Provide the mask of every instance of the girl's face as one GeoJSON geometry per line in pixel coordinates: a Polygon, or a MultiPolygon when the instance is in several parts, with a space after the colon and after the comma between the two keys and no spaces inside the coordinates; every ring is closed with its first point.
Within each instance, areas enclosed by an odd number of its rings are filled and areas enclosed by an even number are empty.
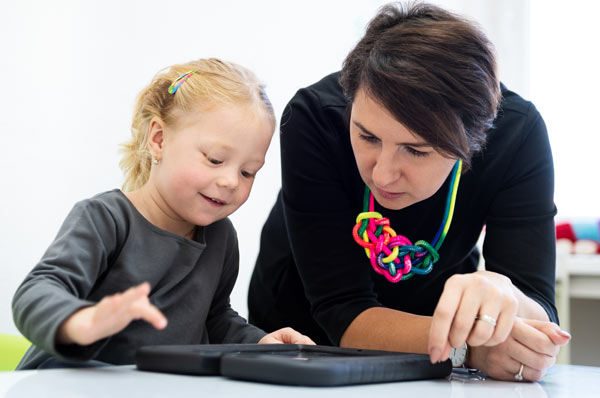
{"type": "Polygon", "coordinates": [[[402,209],[432,196],[442,186],[457,160],[444,157],[420,137],[409,130],[389,113],[386,108],[368,96],[361,88],[357,93],[352,106],[350,124],[351,143],[358,168],[362,179],[371,190],[378,203],[386,208],[395,210],[402,209]]]}
{"type": "Polygon", "coordinates": [[[150,136],[152,153],[159,161],[158,165],[153,165],[149,182],[152,186],[154,201],[165,215],[175,223],[182,222],[193,225],[207,225],[228,216],[241,206],[248,198],[255,176],[263,165],[274,127],[270,119],[253,105],[234,105],[217,106],[208,110],[202,110],[180,114],[170,127],[153,120],[150,136]]]}

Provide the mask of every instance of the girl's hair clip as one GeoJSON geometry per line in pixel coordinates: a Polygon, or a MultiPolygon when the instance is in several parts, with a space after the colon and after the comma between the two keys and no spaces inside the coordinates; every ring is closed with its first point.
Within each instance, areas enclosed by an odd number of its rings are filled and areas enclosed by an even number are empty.
{"type": "Polygon", "coordinates": [[[175,94],[175,93],[182,84],[193,74],[197,72],[197,70],[191,70],[187,72],[178,77],[170,86],[167,91],[171,94],[175,94]]]}

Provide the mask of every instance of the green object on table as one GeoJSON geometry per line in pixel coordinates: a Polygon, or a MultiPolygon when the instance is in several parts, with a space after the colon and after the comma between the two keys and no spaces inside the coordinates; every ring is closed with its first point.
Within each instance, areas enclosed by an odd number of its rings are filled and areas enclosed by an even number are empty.
{"type": "Polygon", "coordinates": [[[31,343],[26,339],[23,336],[10,334],[0,333],[0,371],[13,371],[16,367],[26,351],[30,347],[31,343]]]}

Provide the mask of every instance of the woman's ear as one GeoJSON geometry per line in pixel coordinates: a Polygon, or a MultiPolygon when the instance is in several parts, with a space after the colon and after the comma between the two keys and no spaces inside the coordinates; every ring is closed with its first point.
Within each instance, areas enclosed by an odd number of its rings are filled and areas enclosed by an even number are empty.
{"type": "Polygon", "coordinates": [[[164,141],[164,130],[165,124],[159,117],[154,117],[150,122],[148,141],[147,145],[150,152],[153,158],[159,162],[162,158],[162,153],[164,141]]]}

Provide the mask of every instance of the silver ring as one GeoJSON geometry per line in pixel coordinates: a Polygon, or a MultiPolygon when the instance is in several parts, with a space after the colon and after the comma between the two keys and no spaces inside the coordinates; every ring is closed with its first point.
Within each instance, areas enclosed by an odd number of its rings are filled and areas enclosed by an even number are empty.
{"type": "Polygon", "coordinates": [[[488,315],[484,314],[480,315],[481,316],[476,317],[476,320],[479,320],[487,323],[494,327],[496,326],[496,319],[495,319],[488,315]]]}
{"type": "Polygon", "coordinates": [[[520,382],[523,381],[523,376],[522,374],[524,366],[525,365],[521,364],[519,369],[518,373],[514,375],[515,380],[520,382]]]}

